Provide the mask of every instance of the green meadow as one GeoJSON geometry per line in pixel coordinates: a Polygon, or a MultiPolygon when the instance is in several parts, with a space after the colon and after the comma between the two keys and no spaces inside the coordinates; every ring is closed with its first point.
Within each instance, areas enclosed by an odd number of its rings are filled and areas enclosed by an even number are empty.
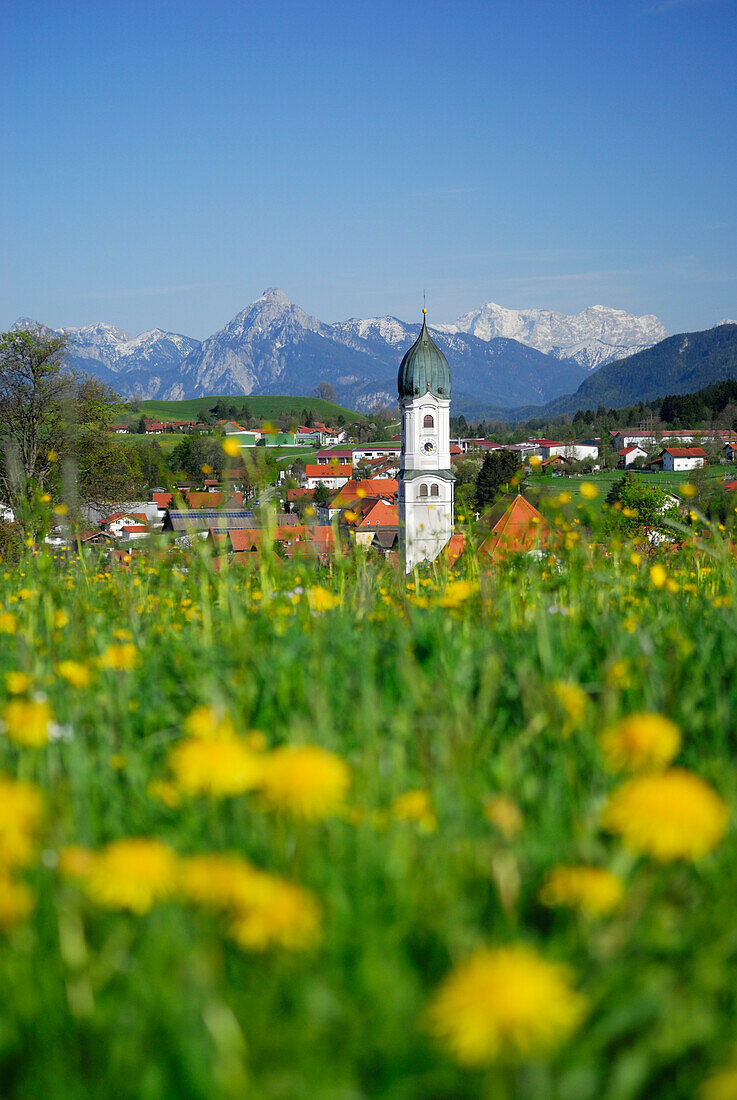
{"type": "Polygon", "coordinates": [[[201,548],[183,552],[156,545],[124,566],[29,551],[19,563],[0,563],[0,1092],[5,1100],[224,1100],[247,1097],[287,1100],[646,1100],[734,1096],[737,1001],[737,781],[734,667],[737,657],[737,584],[733,555],[716,530],[657,559],[641,546],[601,543],[589,504],[576,511],[554,553],[491,564],[471,553],[454,569],[430,567],[408,580],[392,565],[361,554],[340,556],[325,566],[264,555],[251,566],[218,567],[201,548]]]}

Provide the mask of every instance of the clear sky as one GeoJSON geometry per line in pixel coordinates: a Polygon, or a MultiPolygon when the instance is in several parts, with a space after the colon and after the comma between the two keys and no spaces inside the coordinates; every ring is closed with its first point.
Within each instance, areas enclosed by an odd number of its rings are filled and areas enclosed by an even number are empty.
{"type": "Polygon", "coordinates": [[[425,287],[432,320],[448,320],[489,300],[513,307],[543,306],[570,312],[598,303],[658,315],[671,332],[702,328],[737,313],[737,0],[428,0],[423,5],[398,1],[183,0],[5,0],[0,7],[0,328],[27,314],[55,327],[104,320],[136,332],[156,326],[203,338],[272,285],[324,320],[389,313],[411,321],[419,312],[425,287]]]}

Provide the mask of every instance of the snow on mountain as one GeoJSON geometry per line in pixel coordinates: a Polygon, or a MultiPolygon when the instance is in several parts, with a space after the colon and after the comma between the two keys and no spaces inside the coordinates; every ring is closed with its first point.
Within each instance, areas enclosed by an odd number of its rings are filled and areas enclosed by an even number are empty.
{"type": "Polygon", "coordinates": [[[573,359],[589,369],[594,369],[611,360],[621,358],[646,349],[668,336],[667,330],[655,315],[634,316],[625,311],[597,305],[588,308],[573,316],[543,309],[513,310],[488,302],[480,309],[462,315],[454,324],[439,326],[444,331],[468,332],[485,341],[498,337],[508,337],[557,358],[573,359]]]}
{"type": "MultiPolygon", "coordinates": [[[[397,367],[403,353],[417,337],[419,323],[408,324],[390,315],[326,324],[291,302],[280,289],[270,288],[203,342],[156,328],[134,337],[120,328],[101,323],[63,330],[70,340],[66,355],[71,366],[105,380],[123,395],[174,399],[211,394],[309,394],[319,382],[331,382],[341,403],[363,409],[395,402],[397,367]]],[[[463,315],[455,324],[432,324],[434,337],[451,362],[456,403],[487,402],[501,407],[542,403],[577,388],[593,366],[650,346],[666,332],[655,317],[635,318],[623,311],[594,306],[572,317],[544,310],[514,311],[489,303],[480,310],[463,315]]],[[[38,323],[23,317],[14,327],[34,327],[38,323]]]]}

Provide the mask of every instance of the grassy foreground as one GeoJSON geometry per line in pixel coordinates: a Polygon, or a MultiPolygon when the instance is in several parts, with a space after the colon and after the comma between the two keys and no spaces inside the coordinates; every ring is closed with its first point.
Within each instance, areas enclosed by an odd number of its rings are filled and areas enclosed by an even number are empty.
{"type": "Polygon", "coordinates": [[[0,1095],[10,1098],[177,1100],[225,1098],[614,1100],[734,1096],[737,1005],[735,686],[737,589],[733,559],[714,542],[712,555],[686,549],[655,567],[625,546],[608,556],[578,541],[551,563],[523,560],[491,573],[471,562],[456,576],[430,570],[416,585],[380,563],[346,558],[325,571],[265,559],[261,570],[213,571],[206,558],[166,555],[111,572],[38,554],[0,575],[0,925],[0,1095]],[[621,719],[644,712],[632,731],[621,719]]]}

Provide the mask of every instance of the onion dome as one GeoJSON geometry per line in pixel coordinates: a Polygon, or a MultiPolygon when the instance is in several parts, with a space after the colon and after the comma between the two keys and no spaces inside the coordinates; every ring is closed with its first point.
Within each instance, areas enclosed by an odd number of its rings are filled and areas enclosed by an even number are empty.
{"type": "Polygon", "coordinates": [[[400,399],[422,396],[429,391],[439,398],[449,400],[451,395],[450,369],[447,359],[431,338],[426,323],[426,310],[423,309],[423,322],[421,331],[416,341],[403,357],[398,371],[398,393],[400,399]]]}

